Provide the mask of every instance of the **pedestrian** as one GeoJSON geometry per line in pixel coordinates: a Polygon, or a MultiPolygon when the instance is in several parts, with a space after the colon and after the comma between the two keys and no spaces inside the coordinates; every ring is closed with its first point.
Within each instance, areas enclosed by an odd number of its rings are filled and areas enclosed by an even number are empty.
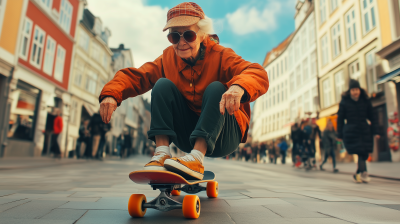
{"type": "Polygon", "coordinates": [[[322,138],[323,148],[325,152],[325,156],[324,160],[320,166],[320,170],[324,171],[323,166],[327,161],[330,156],[332,159],[333,168],[333,172],[338,172],[338,169],[336,169],[336,159],[335,152],[337,137],[331,120],[328,120],[327,125],[323,133],[322,138]]]}
{"type": "Polygon", "coordinates": [[[338,140],[343,140],[344,145],[348,153],[358,155],[358,162],[357,171],[353,176],[355,183],[369,182],[370,180],[367,170],[366,161],[373,150],[374,137],[377,141],[379,138],[376,119],[373,115],[373,108],[371,103],[365,90],[361,88],[359,82],[356,80],[350,80],[349,86],[349,90],[342,94],[342,98],[339,105],[337,125],[338,136],[338,140]],[[366,123],[368,119],[370,123],[366,123]]]}
{"type": "Polygon", "coordinates": [[[268,76],[265,70],[261,65],[246,61],[232,50],[219,45],[219,37],[212,33],[212,20],[206,17],[200,6],[192,2],[184,2],[170,9],[167,15],[167,23],[163,30],[170,33],[166,36],[172,45],[164,50],[162,55],[153,61],[146,63],[139,68],[126,68],[117,72],[113,79],[104,86],[99,98],[102,117],[107,124],[110,120],[113,112],[122,101],[128,98],[143,94],[152,89],[151,98],[151,123],[148,138],[156,142],[157,147],[154,157],[145,165],[143,169],[158,170],[169,170],[193,179],[202,179],[204,171],[203,161],[205,156],[210,157],[223,157],[234,151],[240,143],[246,142],[248,126],[250,117],[250,103],[268,91],[269,84],[268,76]],[[189,154],[182,157],[171,158],[169,145],[173,141],[179,148],[189,154]]]}
{"type": "Polygon", "coordinates": [[[91,136],[92,142],[91,158],[97,159],[98,157],[98,150],[100,145],[100,141],[102,136],[102,126],[103,122],[99,113],[96,113],[92,115],[92,116],[89,123],[89,128],[91,136]]]}
{"type": "Polygon", "coordinates": [[[259,143],[255,142],[251,145],[252,152],[251,159],[252,162],[258,163],[259,153],[259,149],[258,144],[259,143]]]}
{"type": "Polygon", "coordinates": [[[132,146],[133,140],[128,129],[124,129],[124,147],[126,151],[126,157],[129,157],[131,153],[132,146]]]}
{"type": "Polygon", "coordinates": [[[262,163],[265,163],[267,159],[266,158],[266,154],[267,148],[265,142],[264,142],[260,144],[260,156],[262,163]]]}
{"type": "Polygon", "coordinates": [[[102,159],[105,151],[105,148],[107,140],[106,136],[107,134],[111,129],[111,124],[109,123],[104,123],[100,118],[101,123],[100,128],[100,139],[98,148],[97,157],[98,159],[102,159]]]}
{"type": "Polygon", "coordinates": [[[270,142],[270,146],[268,150],[268,155],[270,163],[276,164],[276,149],[275,140],[273,140],[270,142]]]}
{"type": "Polygon", "coordinates": [[[322,141],[321,131],[319,127],[316,122],[317,118],[312,118],[311,121],[311,134],[309,138],[309,145],[312,158],[313,167],[316,167],[316,157],[315,159],[316,150],[315,143],[316,145],[317,135],[318,137],[318,143],[322,141]]]}
{"type": "Polygon", "coordinates": [[[297,156],[299,155],[298,150],[299,152],[299,146],[301,143],[301,138],[302,133],[299,127],[298,123],[295,123],[291,128],[291,137],[293,146],[292,149],[292,154],[291,154],[293,166],[295,166],[298,161],[297,160],[297,156]]]}
{"type": "Polygon", "coordinates": [[[285,138],[283,137],[282,137],[279,144],[278,145],[278,146],[280,150],[280,154],[282,158],[281,159],[281,163],[284,164],[286,163],[286,154],[288,147],[288,145],[285,138]]]}
{"type": "Polygon", "coordinates": [[[124,134],[122,133],[118,136],[117,140],[117,144],[118,154],[121,159],[125,157],[125,149],[124,138],[124,134]]]}
{"type": "Polygon", "coordinates": [[[53,115],[55,116],[54,120],[54,124],[53,131],[51,138],[51,152],[53,152],[54,158],[61,158],[61,152],[60,147],[58,142],[58,138],[63,129],[63,120],[61,116],[60,117],[61,112],[59,108],[54,108],[53,111],[53,115]]]}
{"type": "Polygon", "coordinates": [[[89,120],[84,120],[81,124],[80,128],[79,129],[79,138],[77,139],[76,148],[76,154],[77,158],[83,158],[84,155],[87,148],[89,144],[90,138],[90,133],[88,129],[89,120]]]}

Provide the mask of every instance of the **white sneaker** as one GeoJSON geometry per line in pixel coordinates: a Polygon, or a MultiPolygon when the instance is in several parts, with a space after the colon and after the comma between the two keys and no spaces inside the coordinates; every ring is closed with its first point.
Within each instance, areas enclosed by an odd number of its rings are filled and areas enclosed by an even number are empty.
{"type": "Polygon", "coordinates": [[[371,182],[370,181],[370,178],[367,172],[365,171],[361,174],[361,178],[362,182],[367,183],[371,182]]]}

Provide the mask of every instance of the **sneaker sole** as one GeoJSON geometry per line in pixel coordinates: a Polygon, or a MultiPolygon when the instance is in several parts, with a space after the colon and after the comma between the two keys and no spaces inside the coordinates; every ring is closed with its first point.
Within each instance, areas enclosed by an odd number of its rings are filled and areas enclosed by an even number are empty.
{"type": "Polygon", "coordinates": [[[180,175],[186,179],[195,179],[202,180],[204,176],[205,175],[198,172],[192,170],[180,163],[174,160],[168,159],[164,162],[164,167],[169,171],[176,173],[180,175]]]}
{"type": "Polygon", "coordinates": [[[145,170],[157,170],[162,171],[166,171],[168,170],[164,167],[160,166],[146,166],[142,169],[145,170]]]}

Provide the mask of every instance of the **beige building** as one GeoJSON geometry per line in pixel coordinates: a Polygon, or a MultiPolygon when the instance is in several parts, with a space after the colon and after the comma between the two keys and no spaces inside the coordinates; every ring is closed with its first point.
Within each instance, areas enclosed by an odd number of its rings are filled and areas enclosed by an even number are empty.
{"type": "MultiPolygon", "coordinates": [[[[386,131],[387,125],[387,113],[396,109],[393,104],[395,97],[389,85],[376,83],[379,77],[385,73],[385,62],[375,55],[382,47],[382,35],[381,30],[386,29],[387,5],[387,0],[315,0],[315,6],[318,50],[319,82],[319,92],[321,109],[320,114],[321,118],[328,117],[336,114],[338,110],[338,103],[340,102],[342,93],[348,90],[348,84],[350,79],[356,79],[371,97],[374,109],[373,113],[377,118],[380,133],[382,137],[375,145],[373,156],[373,160],[389,160],[390,156],[387,145],[386,131]]],[[[323,123],[321,129],[325,128],[323,123]]]]}
{"type": "Polygon", "coordinates": [[[315,117],[318,110],[317,92],[317,51],[314,12],[314,6],[313,2],[307,1],[297,1],[295,6],[296,10],[295,19],[295,31],[267,54],[263,64],[268,74],[270,82],[270,86],[268,92],[256,100],[253,110],[252,127],[253,142],[265,142],[277,139],[283,137],[289,138],[291,126],[295,120],[306,118],[310,116],[315,117]]]}
{"type": "Polygon", "coordinates": [[[99,108],[99,104],[98,97],[103,87],[113,76],[113,72],[111,64],[113,54],[111,50],[108,46],[108,38],[112,35],[108,28],[103,29],[102,22],[99,18],[93,15],[88,9],[84,9],[82,14],[78,18],[80,22],[77,28],[76,43],[72,72],[70,83],[70,92],[72,95],[71,99],[70,118],[68,124],[68,150],[75,150],[76,141],[79,136],[79,127],[82,121],[90,119],[93,114],[98,112],[99,108]]]}

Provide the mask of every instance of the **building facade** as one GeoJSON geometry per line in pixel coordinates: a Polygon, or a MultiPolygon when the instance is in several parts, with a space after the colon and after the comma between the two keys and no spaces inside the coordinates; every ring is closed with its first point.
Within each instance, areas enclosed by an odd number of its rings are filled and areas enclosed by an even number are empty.
{"type": "MultiPolygon", "coordinates": [[[[382,47],[382,39],[381,30],[387,26],[385,21],[387,5],[387,0],[349,0],[345,1],[335,0],[316,0],[315,5],[318,50],[319,83],[320,87],[319,91],[321,108],[320,115],[322,119],[333,116],[337,113],[342,93],[348,90],[348,84],[350,79],[356,79],[371,97],[374,109],[373,110],[374,116],[377,118],[379,130],[381,137],[375,145],[373,156],[373,160],[390,160],[390,154],[388,148],[386,135],[387,123],[387,113],[395,109],[392,103],[395,97],[388,84],[376,84],[377,79],[384,74],[384,63],[376,54],[382,47]]],[[[322,121],[321,126],[322,130],[325,125],[322,121]]]]}
{"type": "MultiPolygon", "coordinates": [[[[15,53],[18,58],[12,78],[9,82],[10,86],[9,99],[11,103],[10,110],[10,116],[8,116],[7,146],[4,152],[4,156],[33,156],[42,154],[44,140],[43,130],[45,130],[47,115],[53,108],[60,108],[65,123],[67,123],[69,115],[70,97],[68,90],[76,27],[78,11],[83,4],[83,0],[24,0],[22,4],[21,22],[18,28],[17,49],[15,53]]],[[[63,131],[58,140],[62,151],[65,152],[67,127],[65,125],[63,131]]]]}
{"type": "Polygon", "coordinates": [[[89,9],[85,8],[79,16],[79,23],[77,27],[76,46],[73,64],[70,88],[71,96],[71,108],[70,112],[71,116],[68,124],[69,128],[69,138],[68,150],[75,150],[76,141],[79,136],[79,128],[82,122],[89,119],[94,113],[98,113],[100,107],[98,97],[105,84],[113,77],[112,60],[113,53],[108,45],[108,40],[111,35],[111,31],[107,28],[103,28],[101,19],[92,14],[89,9]]]}
{"type": "Polygon", "coordinates": [[[255,101],[253,116],[253,126],[252,131],[253,141],[263,142],[275,140],[281,137],[289,138],[290,132],[290,127],[296,120],[311,116],[315,117],[318,110],[318,95],[317,76],[318,72],[316,52],[316,37],[314,17],[314,4],[310,1],[298,1],[296,5],[295,26],[295,31],[272,51],[268,52],[263,64],[269,76],[270,84],[270,88],[268,92],[255,101]]]}

